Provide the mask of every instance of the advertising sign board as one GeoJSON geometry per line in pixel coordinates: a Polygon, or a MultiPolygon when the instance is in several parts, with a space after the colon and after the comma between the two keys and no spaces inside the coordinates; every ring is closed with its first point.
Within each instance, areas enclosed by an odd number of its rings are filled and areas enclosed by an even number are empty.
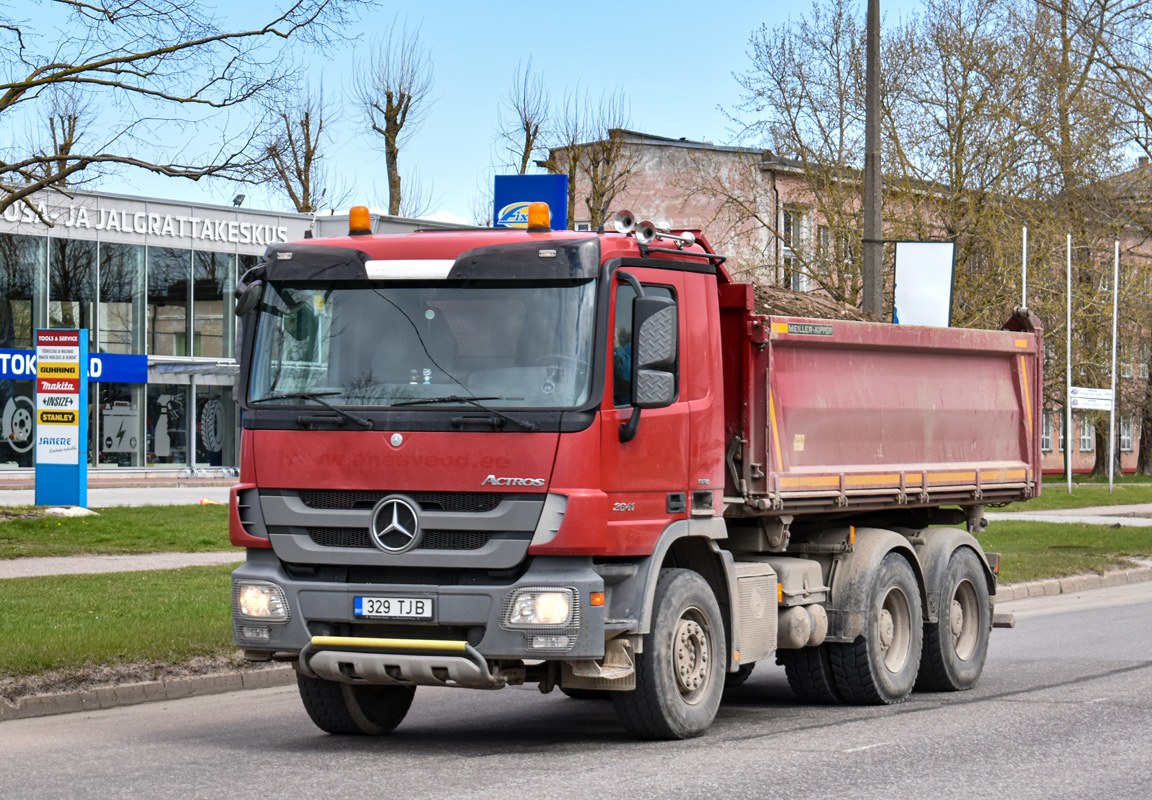
{"type": "Polygon", "coordinates": [[[526,228],[528,207],[532,202],[546,202],[550,208],[552,230],[567,228],[567,175],[498,175],[494,177],[493,227],[526,228]]]}
{"type": "Polygon", "coordinates": [[[36,469],[35,501],[37,505],[64,505],[87,506],[87,430],[88,382],[82,366],[88,364],[87,330],[36,330],[35,375],[36,389],[35,447],[36,469]]]}

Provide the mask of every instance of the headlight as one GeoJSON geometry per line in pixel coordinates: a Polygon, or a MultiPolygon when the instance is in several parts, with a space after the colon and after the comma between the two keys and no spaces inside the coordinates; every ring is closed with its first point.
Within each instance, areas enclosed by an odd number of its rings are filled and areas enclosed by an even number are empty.
{"type": "Polygon", "coordinates": [[[268,582],[238,582],[234,587],[235,596],[234,608],[236,615],[242,618],[266,621],[287,621],[290,615],[284,592],[279,586],[268,582]]]}
{"type": "Polygon", "coordinates": [[[568,625],[572,618],[572,595],[569,589],[559,589],[537,590],[520,590],[513,598],[509,606],[505,622],[510,626],[539,626],[560,627],[568,625]]]}

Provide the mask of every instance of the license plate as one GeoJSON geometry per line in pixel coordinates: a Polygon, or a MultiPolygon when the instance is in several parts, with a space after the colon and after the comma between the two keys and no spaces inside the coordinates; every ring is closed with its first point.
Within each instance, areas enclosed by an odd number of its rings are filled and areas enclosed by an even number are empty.
{"type": "Polygon", "coordinates": [[[354,616],[360,617],[399,619],[418,619],[431,620],[433,616],[433,604],[431,598],[378,597],[358,596],[354,598],[354,616]]]}

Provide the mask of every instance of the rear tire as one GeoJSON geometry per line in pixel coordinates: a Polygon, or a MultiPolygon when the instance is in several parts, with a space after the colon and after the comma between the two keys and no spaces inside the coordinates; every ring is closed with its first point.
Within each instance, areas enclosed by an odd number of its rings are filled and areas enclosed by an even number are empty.
{"type": "Polygon", "coordinates": [[[724,682],[725,689],[735,688],[741,686],[747,681],[755,667],[755,662],[740,665],[737,672],[729,672],[725,673],[724,682]]]}
{"type": "Polygon", "coordinates": [[[382,735],[390,733],[406,716],[414,697],[415,687],[348,684],[324,680],[297,673],[298,690],[305,709],[314,723],[325,732],[338,735],[382,735]]]}
{"type": "Polygon", "coordinates": [[[866,612],[864,634],[851,644],[828,644],[830,665],[840,694],[847,703],[862,705],[896,704],[904,701],[911,692],[916,681],[922,651],[923,631],[921,597],[916,575],[906,559],[892,551],[884,557],[874,576],[866,612]]]}
{"type": "Polygon", "coordinates": [[[724,689],[723,668],[727,661],[726,639],[719,607],[711,589],[699,574],[685,569],[663,569],[656,587],[651,633],[646,637],[643,652],[636,654],[636,688],[632,691],[613,693],[613,702],[620,721],[629,733],[639,738],[669,740],[695,737],[705,732],[715,717],[724,689]]]}
{"type": "Polygon", "coordinates": [[[940,603],[938,622],[924,625],[923,654],[916,686],[917,690],[960,691],[972,688],[979,679],[986,659],[991,627],[991,602],[984,570],[976,554],[969,548],[961,547],[952,554],[939,591],[940,603]]]}
{"type": "Polygon", "coordinates": [[[784,666],[790,687],[800,701],[811,704],[834,705],[842,704],[843,700],[836,685],[829,658],[829,644],[799,649],[777,650],[777,662],[784,666]]]}

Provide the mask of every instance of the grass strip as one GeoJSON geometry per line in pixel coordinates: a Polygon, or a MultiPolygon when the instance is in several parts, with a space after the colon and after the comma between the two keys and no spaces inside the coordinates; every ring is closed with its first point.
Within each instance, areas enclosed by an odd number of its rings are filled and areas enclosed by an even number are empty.
{"type": "Polygon", "coordinates": [[[236,650],[231,639],[231,565],[142,572],[7,579],[0,586],[0,630],[4,631],[4,647],[0,649],[0,675],[19,677],[51,670],[72,670],[95,664],[111,665],[145,661],[180,663],[197,657],[226,655],[236,650]]]}
{"type": "Polygon", "coordinates": [[[35,509],[0,508],[0,559],[86,555],[136,554],[163,552],[199,552],[233,550],[228,538],[228,507],[224,505],[182,505],[176,506],[118,507],[95,509],[100,516],[72,517],[23,516],[40,513],[35,509]]]}
{"type": "Polygon", "coordinates": [[[1092,572],[1098,573],[1124,565],[1127,557],[1152,557],[1152,528],[1125,527],[1115,528],[1099,525],[1013,521],[996,521],[978,537],[984,549],[1001,555],[1000,580],[1006,584],[1092,572]]]}

